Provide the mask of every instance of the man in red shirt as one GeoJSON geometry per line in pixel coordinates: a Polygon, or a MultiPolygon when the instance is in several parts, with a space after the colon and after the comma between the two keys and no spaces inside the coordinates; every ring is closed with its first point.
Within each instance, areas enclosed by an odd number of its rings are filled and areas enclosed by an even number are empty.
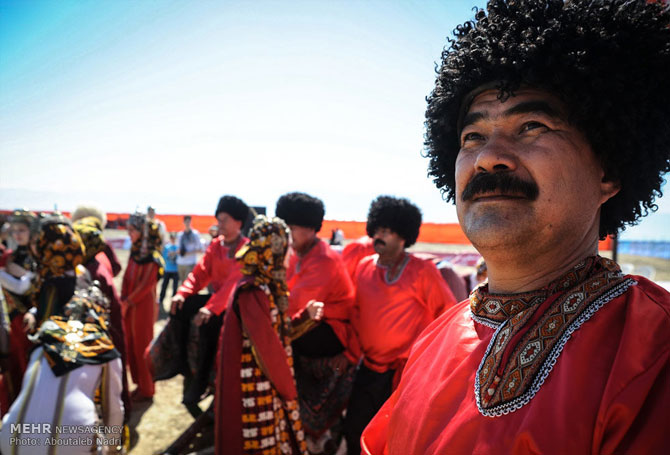
{"type": "Polygon", "coordinates": [[[236,252],[249,241],[241,232],[241,228],[248,215],[249,208],[243,201],[234,196],[227,195],[220,198],[215,214],[218,224],[220,235],[211,242],[205,253],[179,288],[177,294],[172,298],[171,319],[180,321],[179,325],[181,357],[185,359],[187,354],[188,332],[191,320],[200,329],[196,372],[192,376],[189,369],[185,367],[184,403],[192,414],[199,414],[197,403],[208,385],[219,334],[224,312],[237,283],[242,276],[240,271],[241,267],[235,256],[236,252]],[[213,290],[213,294],[201,295],[198,292],[209,284],[213,290]]]}
{"type": "Polygon", "coordinates": [[[432,261],[422,259],[406,251],[417,240],[422,220],[420,209],[406,199],[380,195],[370,206],[366,229],[377,254],[361,259],[354,275],[356,294],[353,321],[363,355],[363,360],[357,371],[345,422],[348,455],[361,453],[359,441],[364,428],[390,395],[401,374],[412,344],[421,331],[447,308],[455,304],[456,300],[432,261]]]}
{"type": "Polygon", "coordinates": [[[666,84],[670,61],[670,10],[657,2],[618,0],[597,1],[523,0],[512,2],[492,0],[486,10],[476,11],[474,20],[456,28],[456,38],[445,52],[434,91],[428,98],[426,143],[431,175],[447,198],[455,202],[461,228],[486,261],[489,282],[474,289],[468,300],[448,310],[424,331],[412,350],[399,386],[365,430],[361,441],[366,454],[504,453],[509,454],[666,454],[670,441],[670,293],[641,276],[623,275],[617,263],[598,255],[598,241],[652,210],[670,160],[670,85],[666,84]]]}
{"type": "Polygon", "coordinates": [[[325,210],[321,200],[303,193],[290,193],[284,195],[277,201],[275,215],[285,220],[291,231],[292,247],[290,252],[287,273],[287,283],[289,290],[289,313],[294,321],[293,345],[296,377],[301,407],[301,417],[311,443],[319,439],[339,418],[348,401],[355,366],[358,361],[360,353],[350,320],[354,294],[352,283],[339,254],[316,236],[321,228],[325,210]]]}

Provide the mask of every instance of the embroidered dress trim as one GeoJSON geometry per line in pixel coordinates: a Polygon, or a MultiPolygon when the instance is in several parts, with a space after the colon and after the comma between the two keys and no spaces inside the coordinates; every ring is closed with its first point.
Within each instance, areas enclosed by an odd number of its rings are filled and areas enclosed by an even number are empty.
{"type": "MultiPolygon", "coordinates": [[[[481,395],[488,393],[490,389],[482,391],[480,381],[480,377],[490,378],[491,371],[485,372],[486,364],[491,361],[490,352],[504,350],[505,346],[500,347],[500,335],[509,330],[508,325],[514,325],[514,321],[510,320],[505,321],[498,327],[489,344],[475,376],[475,384],[474,389],[477,407],[481,414],[488,417],[499,417],[515,411],[528,404],[539,390],[555,365],[565,345],[572,335],[583,323],[587,321],[601,308],[607,303],[626,292],[630,286],[637,284],[635,280],[628,278],[616,284],[583,308],[581,312],[567,324],[565,330],[558,338],[540,364],[537,372],[529,387],[521,393],[516,393],[512,399],[487,408],[481,395]]],[[[586,300],[584,297],[575,301],[573,297],[578,293],[567,292],[549,308],[555,308],[557,303],[562,307],[566,305],[578,305],[586,300]]],[[[521,380],[521,378],[510,378],[510,368],[505,368],[505,373],[501,376],[505,379],[501,381],[499,375],[494,379],[495,385],[508,384],[516,379],[521,380]]],[[[620,273],[610,272],[606,276],[612,280],[621,277],[620,273]]],[[[524,348],[518,357],[523,357],[526,352],[524,348]]],[[[508,341],[512,337],[508,334],[503,341],[508,341]]],[[[499,395],[498,390],[494,390],[493,394],[499,395]]],[[[584,287],[588,288],[590,283],[586,283],[584,287]]],[[[532,345],[530,342],[525,348],[532,345]]]]}
{"type": "Polygon", "coordinates": [[[470,316],[473,321],[482,325],[486,326],[490,328],[496,329],[500,327],[502,323],[498,321],[491,320],[477,315],[471,312],[470,316]]]}

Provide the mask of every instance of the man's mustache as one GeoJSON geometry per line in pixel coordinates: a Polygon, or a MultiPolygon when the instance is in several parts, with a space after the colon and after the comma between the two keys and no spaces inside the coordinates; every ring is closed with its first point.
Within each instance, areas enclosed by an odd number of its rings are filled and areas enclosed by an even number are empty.
{"type": "Polygon", "coordinates": [[[474,176],[466,186],[461,195],[462,202],[472,200],[477,194],[498,193],[502,195],[522,195],[530,200],[536,200],[539,194],[539,188],[535,182],[522,180],[508,172],[486,173],[482,172],[474,176]]]}
{"type": "Polygon", "coordinates": [[[386,246],[386,242],[381,239],[375,239],[373,243],[373,247],[376,246],[386,246]]]}

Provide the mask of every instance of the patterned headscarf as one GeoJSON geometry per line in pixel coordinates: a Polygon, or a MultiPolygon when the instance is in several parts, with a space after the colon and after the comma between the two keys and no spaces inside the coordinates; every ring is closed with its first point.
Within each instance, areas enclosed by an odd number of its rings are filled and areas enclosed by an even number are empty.
{"type": "Polygon", "coordinates": [[[146,215],[137,211],[129,217],[128,224],[131,225],[140,232],[140,236],[138,240],[132,243],[130,255],[136,262],[141,263],[153,260],[152,256],[159,251],[162,241],[158,225],[155,221],[147,219],[146,215]],[[145,236],[148,236],[146,242],[146,250],[142,252],[142,248],[145,236]]]}
{"type": "Polygon", "coordinates": [[[103,235],[101,221],[97,218],[93,216],[90,216],[79,219],[73,223],[73,229],[78,234],[82,241],[85,248],[85,252],[83,260],[84,265],[92,259],[100,252],[104,250],[106,245],[103,235]]]}
{"type": "Polygon", "coordinates": [[[39,307],[39,297],[44,281],[48,279],[70,276],[75,277],[75,270],[78,265],[82,264],[84,255],[84,246],[79,237],[74,231],[68,219],[58,212],[50,215],[41,214],[35,221],[31,229],[31,242],[34,246],[33,254],[37,263],[36,274],[32,289],[33,304],[39,307]]]}
{"type": "Polygon", "coordinates": [[[145,264],[151,262],[158,264],[158,279],[164,275],[165,263],[160,251],[162,240],[158,225],[155,221],[147,219],[146,215],[137,211],[129,217],[128,224],[131,225],[140,232],[140,236],[137,241],[132,243],[130,253],[132,260],[139,264],[145,264]],[[146,243],[144,240],[146,235],[146,243]]]}
{"type": "Polygon", "coordinates": [[[32,239],[35,245],[35,258],[37,262],[37,274],[42,280],[50,278],[66,276],[66,272],[73,272],[77,266],[83,262],[84,248],[82,241],[74,231],[69,221],[62,214],[53,214],[42,217],[35,222],[36,227],[32,239]]]}
{"type": "Polygon", "coordinates": [[[286,272],[284,261],[288,246],[289,230],[284,221],[278,218],[271,219],[259,214],[255,219],[249,236],[250,241],[237,252],[236,257],[242,264],[241,274],[253,277],[253,284],[260,287],[267,287],[279,311],[284,314],[288,307],[288,290],[286,282],[286,272]]]}
{"type": "Polygon", "coordinates": [[[26,209],[15,209],[9,218],[9,223],[21,223],[31,227],[34,221],[36,220],[37,216],[35,213],[26,209]]]}
{"type": "Polygon", "coordinates": [[[110,339],[107,319],[108,315],[108,304],[106,299],[99,288],[91,285],[86,288],[78,289],[72,298],[65,306],[62,315],[52,316],[41,325],[36,335],[29,337],[34,341],[41,343],[52,371],[56,376],[60,376],[81,366],[102,364],[121,356],[110,339]]]}

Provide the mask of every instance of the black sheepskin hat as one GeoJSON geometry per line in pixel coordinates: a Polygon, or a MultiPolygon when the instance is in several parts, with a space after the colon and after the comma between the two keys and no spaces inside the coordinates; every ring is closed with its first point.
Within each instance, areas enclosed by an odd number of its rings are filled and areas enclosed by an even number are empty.
{"type": "Polygon", "coordinates": [[[422,214],[418,207],[405,198],[398,198],[382,195],[373,200],[370,207],[367,220],[366,231],[369,237],[373,237],[378,228],[388,228],[405,240],[405,247],[410,247],[415,243],[418,237],[422,220],[422,214]]]}
{"type": "Polygon", "coordinates": [[[600,238],[636,223],[649,212],[658,209],[653,200],[662,195],[663,174],[670,168],[670,7],[661,3],[637,0],[490,0],[486,9],[476,11],[474,20],[457,27],[449,47],[443,51],[435,87],[427,99],[425,153],[430,160],[429,173],[446,200],[455,201],[455,161],[460,149],[458,124],[461,113],[467,110],[466,94],[486,84],[499,90],[499,98],[504,101],[523,85],[547,91],[560,98],[567,106],[570,123],[584,133],[604,169],[608,180],[620,182],[621,190],[601,207],[600,238]]]}
{"type": "Polygon", "coordinates": [[[292,192],[281,196],[277,202],[275,210],[275,215],[285,221],[287,225],[295,225],[305,227],[312,228],[318,233],[321,229],[323,220],[325,213],[324,203],[319,199],[304,193],[296,192],[292,192]]]}
{"type": "Polygon", "coordinates": [[[229,195],[225,195],[220,198],[216,209],[215,216],[222,212],[226,213],[236,220],[244,223],[247,219],[249,211],[249,207],[240,199],[234,196],[229,195]]]}

